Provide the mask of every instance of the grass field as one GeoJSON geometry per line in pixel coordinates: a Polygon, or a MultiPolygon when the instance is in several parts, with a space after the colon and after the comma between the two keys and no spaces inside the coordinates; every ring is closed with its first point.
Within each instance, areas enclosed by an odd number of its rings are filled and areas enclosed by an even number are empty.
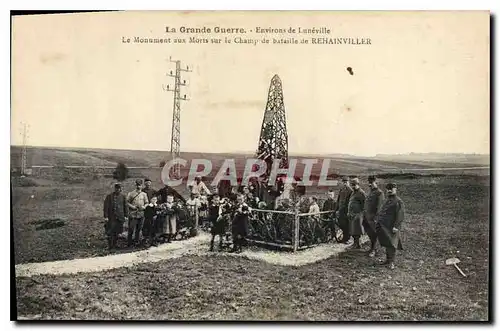
{"type": "MultiPolygon", "coordinates": [[[[239,257],[195,256],[103,272],[68,276],[38,276],[16,279],[18,315],[47,319],[231,319],[294,320],[488,320],[489,212],[490,176],[455,176],[425,176],[397,180],[401,197],[406,202],[407,216],[404,226],[404,249],[398,259],[397,269],[391,271],[375,265],[374,261],[360,252],[346,252],[316,264],[299,267],[276,266],[239,257]],[[451,266],[446,266],[444,262],[448,257],[458,257],[468,278],[464,278],[451,266]]],[[[13,178],[13,223],[16,263],[37,262],[107,254],[101,219],[103,198],[110,190],[111,178],[103,177],[89,178],[79,183],[70,183],[52,173],[26,179],[13,178]],[[59,219],[66,222],[66,226],[37,231],[37,222],[44,219],[59,219]]],[[[159,180],[158,170],[138,171],[137,176],[147,175],[159,180]]],[[[115,156],[108,156],[109,163],[116,164],[115,156]]],[[[133,186],[131,179],[126,182],[127,190],[133,186]]],[[[91,158],[102,159],[94,153],[91,158]]]]}

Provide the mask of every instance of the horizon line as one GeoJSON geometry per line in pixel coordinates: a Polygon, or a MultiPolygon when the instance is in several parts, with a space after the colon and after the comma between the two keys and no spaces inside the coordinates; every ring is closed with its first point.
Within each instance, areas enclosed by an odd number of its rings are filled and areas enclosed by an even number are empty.
{"type": "MultiPolygon", "coordinates": [[[[378,153],[370,155],[355,154],[335,152],[319,152],[315,153],[307,152],[289,152],[288,155],[303,156],[323,156],[336,155],[360,157],[394,156],[428,155],[467,155],[486,156],[490,156],[490,153],[464,152],[416,152],[394,153],[378,153]]],[[[61,146],[39,145],[26,145],[27,148],[64,149],[71,149],[75,150],[82,149],[115,150],[120,151],[133,151],[156,152],[172,153],[168,150],[154,149],[141,149],[119,148],[95,147],[73,147],[61,146]]],[[[219,151],[215,152],[193,151],[180,151],[180,153],[195,153],[218,154],[237,154],[242,155],[255,154],[255,152],[247,151],[219,151]]],[[[21,145],[15,145],[11,144],[10,147],[24,147],[21,145]]]]}

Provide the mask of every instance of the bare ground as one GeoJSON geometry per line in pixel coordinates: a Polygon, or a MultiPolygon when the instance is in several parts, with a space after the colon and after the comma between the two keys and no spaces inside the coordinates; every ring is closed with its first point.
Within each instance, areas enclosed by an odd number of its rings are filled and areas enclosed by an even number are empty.
{"type": "Polygon", "coordinates": [[[400,182],[399,189],[407,207],[407,218],[405,226],[405,250],[400,253],[397,268],[392,271],[375,265],[374,261],[360,252],[347,252],[314,264],[296,267],[274,265],[237,256],[189,256],[171,260],[102,272],[62,276],[41,276],[16,278],[18,316],[41,319],[180,319],[296,320],[420,320],[433,320],[446,321],[465,320],[488,321],[489,202],[489,179],[464,177],[440,179],[429,183],[418,180],[400,182]],[[464,278],[451,266],[446,266],[444,262],[448,257],[458,257],[468,278],[464,278]]]}

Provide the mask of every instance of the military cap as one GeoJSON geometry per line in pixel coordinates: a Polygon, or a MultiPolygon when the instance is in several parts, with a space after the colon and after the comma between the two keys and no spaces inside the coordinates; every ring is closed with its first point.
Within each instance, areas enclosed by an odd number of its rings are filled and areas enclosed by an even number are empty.
{"type": "Polygon", "coordinates": [[[142,183],[143,183],[141,179],[138,179],[135,181],[136,185],[142,185],[142,183]]]}
{"type": "Polygon", "coordinates": [[[343,182],[348,182],[349,180],[350,179],[346,176],[345,175],[342,179],[343,182]]]}
{"type": "Polygon", "coordinates": [[[115,183],[114,186],[114,188],[122,188],[122,184],[120,183],[115,183]]]}
{"type": "Polygon", "coordinates": [[[368,178],[368,182],[371,183],[372,183],[376,181],[376,177],[374,175],[370,175],[368,178]]]}
{"type": "Polygon", "coordinates": [[[356,177],[352,178],[351,178],[350,182],[353,184],[359,184],[359,179],[356,177]]]}
{"type": "Polygon", "coordinates": [[[144,180],[144,182],[149,182],[147,181],[151,182],[151,179],[150,179],[146,177],[144,180]]]}
{"type": "Polygon", "coordinates": [[[390,190],[394,188],[397,188],[397,185],[394,183],[389,183],[386,185],[386,189],[390,190]]]}

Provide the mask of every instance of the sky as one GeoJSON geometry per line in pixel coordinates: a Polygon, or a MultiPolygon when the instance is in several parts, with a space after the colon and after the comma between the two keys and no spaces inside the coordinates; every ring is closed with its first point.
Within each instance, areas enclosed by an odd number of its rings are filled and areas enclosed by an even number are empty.
{"type": "MultiPolygon", "coordinates": [[[[364,155],[410,153],[489,153],[490,128],[489,89],[489,12],[410,12],[388,13],[378,12],[218,13],[130,12],[15,17],[13,21],[11,145],[22,144],[21,121],[29,124],[28,145],[41,146],[162,150],[170,150],[173,95],[163,90],[162,85],[172,84],[172,79],[165,74],[174,68],[168,57],[182,60],[182,66],[189,65],[193,71],[182,75],[189,85],[181,90],[190,100],[182,103],[181,124],[181,152],[222,152],[255,151],[257,145],[271,78],[276,74],[282,79],[290,153],[332,154],[337,153],[364,155]],[[165,27],[241,27],[254,32],[255,28],[326,27],[333,31],[328,37],[370,38],[371,45],[299,45],[199,44],[125,44],[121,39],[138,37],[189,38],[189,34],[165,34],[165,27]],[[354,75],[348,73],[346,67],[352,67],[354,75]]],[[[249,33],[243,37],[262,39],[266,34],[249,33]]],[[[211,34],[199,37],[224,39],[225,35],[211,34]]],[[[267,35],[271,39],[280,35],[267,35]]],[[[231,40],[236,35],[226,35],[231,40]]]]}

